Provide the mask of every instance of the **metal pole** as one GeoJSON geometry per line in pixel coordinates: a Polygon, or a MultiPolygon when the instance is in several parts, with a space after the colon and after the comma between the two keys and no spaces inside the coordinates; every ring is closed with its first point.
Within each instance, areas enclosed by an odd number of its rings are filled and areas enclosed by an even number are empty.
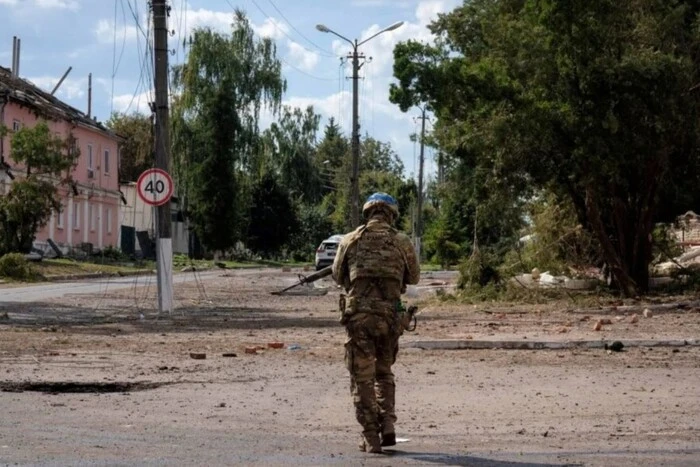
{"type": "Polygon", "coordinates": [[[423,228],[423,184],[424,162],[424,146],[425,132],[426,110],[424,106],[422,109],[421,121],[422,119],[420,142],[419,165],[419,175],[418,186],[417,207],[416,246],[416,251],[420,260],[421,248],[421,240],[423,228]]]}
{"type": "MultiPolygon", "coordinates": [[[[153,0],[154,44],[155,76],[154,74],[155,100],[155,166],[169,173],[170,163],[168,88],[168,40],[167,17],[170,9],[166,4],[166,0],[153,0]]],[[[170,202],[156,208],[156,247],[159,312],[171,312],[173,308],[172,251],[171,216],[170,202]]]]}
{"type": "Polygon", "coordinates": [[[66,71],[52,90],[50,94],[53,96],[63,82],[72,69],[72,65],[71,67],[70,65],[66,71]]]}
{"type": "Polygon", "coordinates": [[[359,155],[360,149],[359,120],[358,109],[359,105],[358,101],[359,61],[357,40],[355,40],[353,45],[352,62],[353,97],[352,118],[352,134],[351,147],[352,155],[351,178],[351,226],[353,229],[359,226],[360,222],[359,191],[359,155]]]}
{"type": "Polygon", "coordinates": [[[87,115],[89,119],[92,115],[91,114],[92,108],[92,73],[89,73],[88,78],[88,94],[87,115]]]}

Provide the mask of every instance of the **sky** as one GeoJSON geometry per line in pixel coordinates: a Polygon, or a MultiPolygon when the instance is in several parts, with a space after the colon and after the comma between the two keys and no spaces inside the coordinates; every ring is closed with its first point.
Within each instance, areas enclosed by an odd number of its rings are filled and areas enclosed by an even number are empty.
{"type": "MultiPolygon", "coordinates": [[[[406,176],[413,176],[418,173],[416,144],[410,141],[410,135],[421,130],[418,109],[403,113],[388,100],[389,85],[392,81],[393,49],[398,42],[410,39],[429,42],[432,38],[427,26],[439,13],[450,11],[459,4],[459,0],[168,0],[171,10],[168,27],[173,33],[169,40],[171,66],[183,62],[187,54],[181,42],[194,28],[207,27],[223,33],[229,33],[235,7],[246,13],[257,36],[275,39],[288,87],[282,104],[304,108],[310,104],[322,117],[321,131],[330,117],[334,117],[346,134],[350,133],[352,105],[352,71],[346,57],[351,50],[350,44],[332,34],[319,32],[315,26],[320,23],[351,40],[363,40],[399,21],[405,22],[399,29],[383,33],[358,48],[367,58],[360,71],[359,92],[359,113],[362,136],[368,135],[391,144],[404,163],[406,176]]],[[[149,22],[147,0],[0,0],[0,65],[10,68],[12,59],[12,37],[21,38],[20,76],[50,92],[68,67],[73,67],[55,95],[80,110],[87,111],[88,75],[92,73],[92,115],[105,122],[112,112],[148,112],[148,102],[153,100],[151,55],[145,55],[148,48],[149,22]]],[[[426,151],[426,174],[435,173],[435,164],[432,150],[426,151]]],[[[265,112],[261,117],[261,127],[267,127],[274,117],[265,112]]]]}

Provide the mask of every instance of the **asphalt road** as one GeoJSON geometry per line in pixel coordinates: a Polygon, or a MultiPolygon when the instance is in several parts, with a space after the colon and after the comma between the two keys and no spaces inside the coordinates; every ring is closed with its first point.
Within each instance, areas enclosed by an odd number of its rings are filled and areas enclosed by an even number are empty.
{"type": "MultiPolygon", "coordinates": [[[[44,284],[38,284],[26,286],[5,288],[0,289],[0,304],[15,303],[26,303],[44,301],[50,299],[58,299],[70,294],[104,294],[109,291],[114,291],[127,288],[133,288],[135,284],[145,286],[149,285],[155,286],[157,280],[155,274],[146,276],[136,276],[112,278],[90,279],[75,281],[44,284]]],[[[177,284],[194,281],[196,278],[201,280],[220,276],[221,271],[197,272],[196,277],[193,272],[174,274],[172,283],[177,284]]]]}

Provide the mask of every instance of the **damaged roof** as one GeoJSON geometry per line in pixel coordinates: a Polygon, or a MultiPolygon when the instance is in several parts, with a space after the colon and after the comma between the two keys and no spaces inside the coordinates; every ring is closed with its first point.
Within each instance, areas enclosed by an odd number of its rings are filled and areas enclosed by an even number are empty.
{"type": "Polygon", "coordinates": [[[0,98],[6,95],[9,100],[33,111],[37,116],[56,121],[65,121],[103,133],[117,140],[123,139],[104,125],[81,111],[67,104],[28,81],[13,75],[10,69],[0,66],[0,98]]]}

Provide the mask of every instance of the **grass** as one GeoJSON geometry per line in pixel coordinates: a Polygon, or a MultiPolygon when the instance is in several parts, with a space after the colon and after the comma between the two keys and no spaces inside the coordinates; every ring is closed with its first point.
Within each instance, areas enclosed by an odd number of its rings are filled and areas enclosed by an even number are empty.
{"type": "MultiPolygon", "coordinates": [[[[155,270],[156,266],[155,261],[120,261],[97,257],[90,260],[56,259],[45,259],[39,262],[30,263],[32,270],[41,278],[48,279],[59,276],[76,275],[84,275],[101,273],[106,274],[130,274],[155,270]]],[[[304,267],[310,263],[300,263],[262,260],[248,262],[222,261],[227,268],[236,269],[267,267],[271,268],[286,267],[304,267]]],[[[177,254],[173,259],[173,271],[177,272],[186,266],[193,266],[198,270],[215,268],[214,261],[200,260],[192,260],[177,254]]]]}
{"type": "Polygon", "coordinates": [[[102,264],[100,263],[67,259],[46,259],[31,264],[33,270],[45,278],[50,278],[53,276],[76,275],[100,273],[113,274],[143,270],[149,270],[153,268],[152,264],[145,264],[127,263],[123,264],[117,263],[106,263],[102,264]]]}

